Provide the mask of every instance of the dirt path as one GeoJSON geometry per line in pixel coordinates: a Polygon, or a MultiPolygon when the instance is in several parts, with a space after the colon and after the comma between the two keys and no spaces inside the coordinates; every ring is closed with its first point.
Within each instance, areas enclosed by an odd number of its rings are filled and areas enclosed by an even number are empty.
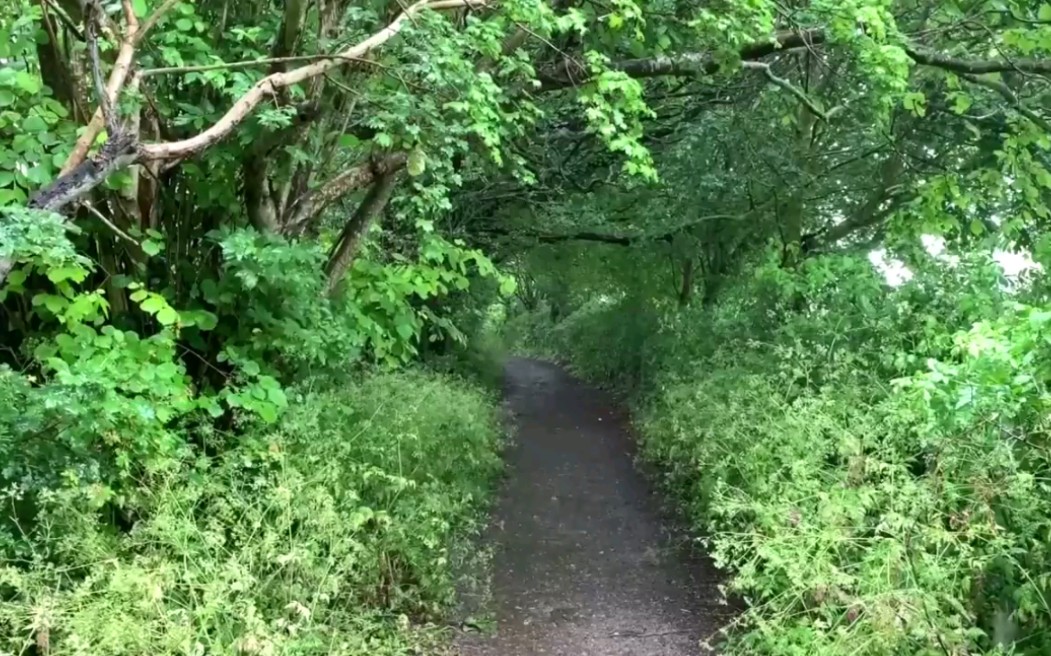
{"type": "Polygon", "coordinates": [[[719,576],[710,564],[685,555],[680,542],[667,528],[649,485],[634,467],[626,416],[607,395],[587,386],[552,364],[516,358],[507,364],[506,396],[517,432],[509,457],[510,475],[495,513],[491,537],[496,546],[493,592],[498,631],[494,638],[465,637],[459,649],[466,656],[691,656],[714,653],[702,644],[730,615],[716,588],[719,576]]]}

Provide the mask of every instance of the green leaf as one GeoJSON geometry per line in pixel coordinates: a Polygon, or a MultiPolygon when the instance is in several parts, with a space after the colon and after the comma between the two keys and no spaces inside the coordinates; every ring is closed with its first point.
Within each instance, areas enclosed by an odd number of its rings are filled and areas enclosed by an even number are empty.
{"type": "Polygon", "coordinates": [[[957,93],[953,99],[953,111],[958,114],[962,114],[969,110],[973,103],[972,99],[969,95],[962,93],[957,93]]]}
{"type": "Polygon", "coordinates": [[[276,422],[278,415],[278,410],[273,404],[267,403],[258,403],[255,407],[258,414],[263,421],[269,424],[276,422]]]}
{"type": "Polygon", "coordinates": [[[27,278],[27,274],[24,269],[13,269],[8,275],[5,281],[6,285],[16,289],[21,288],[27,278]]]}
{"type": "Polygon", "coordinates": [[[49,128],[45,120],[36,114],[31,114],[23,120],[22,129],[28,133],[37,133],[46,131],[49,128]]]}
{"type": "Polygon", "coordinates": [[[193,312],[193,322],[200,330],[207,331],[214,330],[218,324],[218,318],[214,313],[203,310],[198,310],[193,312]]]}
{"type": "Polygon", "coordinates": [[[161,252],[161,244],[151,239],[143,241],[141,245],[144,252],[151,257],[156,255],[161,252]]]}
{"type": "Polygon", "coordinates": [[[82,282],[86,277],[87,273],[82,267],[72,266],[64,266],[62,267],[56,267],[48,270],[47,275],[48,279],[53,283],[57,283],[68,280],[72,280],[76,282],[82,282]]]}
{"type": "Polygon", "coordinates": [[[277,407],[282,408],[287,407],[287,398],[284,391],[279,387],[273,387],[267,390],[267,399],[277,407]]]}
{"type": "Polygon", "coordinates": [[[179,317],[178,313],[174,309],[168,306],[162,308],[157,312],[156,317],[159,323],[166,326],[173,325],[178,321],[179,317]]]}
{"type": "Polygon", "coordinates": [[[37,76],[25,71],[19,71],[15,78],[16,85],[23,91],[30,95],[35,95],[41,91],[42,85],[41,79],[37,76]]]}
{"type": "Polygon", "coordinates": [[[168,307],[167,301],[162,297],[156,294],[151,294],[147,299],[140,304],[141,309],[145,312],[152,314],[155,314],[165,307],[168,307]]]}

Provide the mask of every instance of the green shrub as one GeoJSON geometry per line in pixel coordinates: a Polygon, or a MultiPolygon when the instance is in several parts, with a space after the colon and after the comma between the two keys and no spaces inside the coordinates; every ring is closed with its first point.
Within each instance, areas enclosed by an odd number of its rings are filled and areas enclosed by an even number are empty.
{"type": "MultiPolygon", "coordinates": [[[[477,390],[447,377],[408,371],[367,377],[364,381],[316,391],[298,390],[288,413],[275,428],[250,431],[236,446],[213,458],[197,457],[142,478],[135,489],[137,514],[127,529],[119,532],[101,520],[94,486],[71,483],[40,495],[36,522],[8,539],[23,545],[1,571],[4,593],[0,606],[1,652],[22,653],[33,645],[50,654],[410,654],[436,639],[437,630],[427,624],[437,619],[453,593],[449,547],[473,528],[498,466],[498,434],[491,400],[477,390]]],[[[17,500],[17,490],[7,491],[7,505],[17,500]]]]}

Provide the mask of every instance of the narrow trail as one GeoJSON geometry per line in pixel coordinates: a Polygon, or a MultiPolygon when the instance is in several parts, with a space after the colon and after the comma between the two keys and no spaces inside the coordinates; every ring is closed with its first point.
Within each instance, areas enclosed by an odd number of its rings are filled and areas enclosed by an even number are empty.
{"type": "Polygon", "coordinates": [[[465,636],[458,648],[464,656],[697,656],[714,653],[703,645],[731,615],[718,590],[719,574],[710,563],[687,554],[666,521],[646,479],[633,466],[633,446],[626,415],[607,395],[580,382],[553,364],[514,358],[506,366],[506,402],[514,416],[515,438],[508,455],[509,477],[496,509],[489,538],[495,545],[493,601],[498,627],[495,637],[465,636]]]}

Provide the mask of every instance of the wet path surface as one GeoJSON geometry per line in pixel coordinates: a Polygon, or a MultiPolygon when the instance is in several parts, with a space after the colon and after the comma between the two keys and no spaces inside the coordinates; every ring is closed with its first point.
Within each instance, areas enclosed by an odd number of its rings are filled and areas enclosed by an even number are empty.
{"type": "Polygon", "coordinates": [[[704,645],[730,617],[730,608],[721,602],[716,569],[702,559],[688,555],[674,532],[670,530],[650,486],[633,465],[633,446],[625,413],[605,394],[578,381],[553,364],[515,358],[507,364],[506,402],[512,414],[515,436],[508,454],[509,477],[495,511],[490,540],[495,544],[493,602],[498,628],[495,637],[465,637],[459,647],[464,656],[694,656],[714,653],[704,645]]]}

